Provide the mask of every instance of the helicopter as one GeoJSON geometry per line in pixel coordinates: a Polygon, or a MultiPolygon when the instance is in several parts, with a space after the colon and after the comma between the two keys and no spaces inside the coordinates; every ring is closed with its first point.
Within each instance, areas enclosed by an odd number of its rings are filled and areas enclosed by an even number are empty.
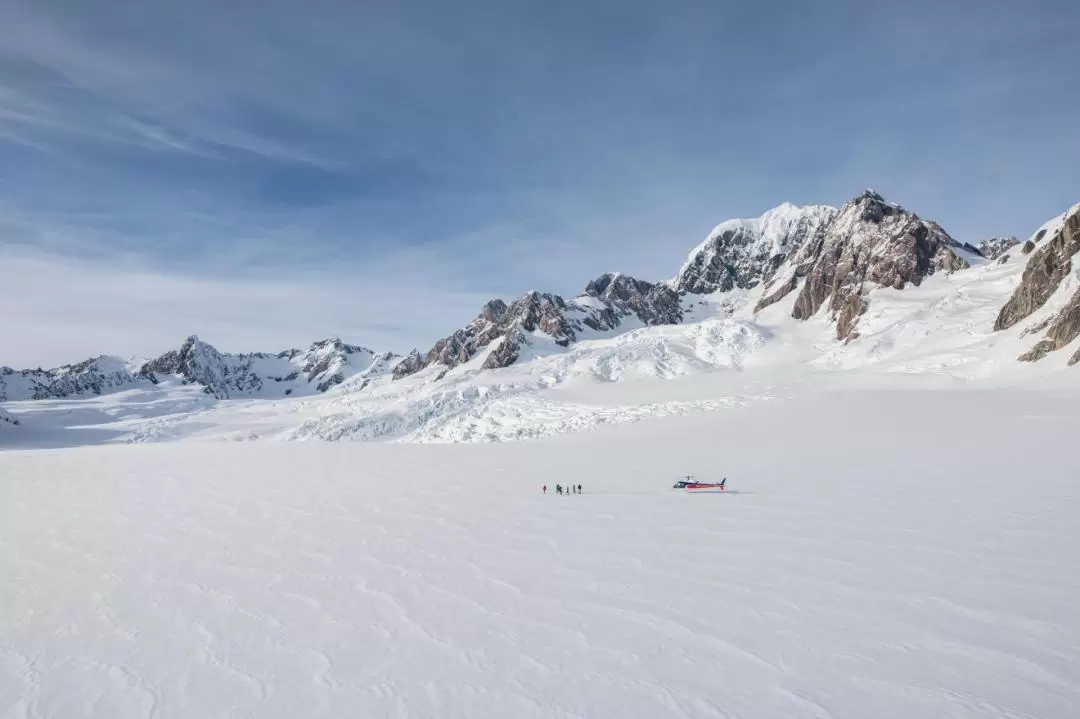
{"type": "Polygon", "coordinates": [[[673,489],[684,489],[690,491],[700,490],[713,491],[724,491],[727,479],[725,476],[720,482],[699,482],[694,480],[692,476],[688,475],[684,479],[677,482],[673,485],[673,489]]]}

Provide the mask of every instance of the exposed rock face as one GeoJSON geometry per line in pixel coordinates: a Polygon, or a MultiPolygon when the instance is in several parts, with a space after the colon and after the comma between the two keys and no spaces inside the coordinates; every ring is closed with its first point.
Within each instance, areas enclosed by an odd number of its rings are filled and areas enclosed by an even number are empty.
{"type": "Polygon", "coordinates": [[[797,273],[806,277],[792,313],[797,320],[812,317],[827,301],[829,312],[836,318],[837,338],[844,340],[854,338],[858,318],[866,309],[865,291],[874,286],[902,289],[909,283],[917,285],[927,276],[937,271],[951,271],[968,267],[968,261],[961,256],[962,246],[950,237],[940,226],[885,200],[875,192],[868,190],[846,204],[828,226],[820,243],[806,244],[796,259],[797,273]]]}
{"type": "Polygon", "coordinates": [[[823,234],[825,228],[836,215],[836,209],[828,206],[810,206],[800,208],[786,203],[756,218],[730,220],[717,226],[703,243],[692,252],[673,282],[678,293],[705,294],[737,288],[749,289],[772,279],[780,267],[794,254],[807,244],[811,244],[823,234]]]}
{"type": "Polygon", "coordinates": [[[8,413],[4,410],[0,408],[0,428],[7,426],[17,426],[20,424],[19,420],[8,413]]]}
{"type": "Polygon", "coordinates": [[[1073,256],[1080,248],[1080,205],[1058,221],[1051,221],[1056,227],[1048,240],[1046,228],[1036,234],[1036,238],[1043,238],[1042,246],[1032,254],[1024,271],[1021,282],[1005,305],[1001,309],[994,325],[994,330],[1002,330],[1013,326],[1043,306],[1071,270],[1073,256]]]}
{"type": "Polygon", "coordinates": [[[797,272],[791,272],[785,279],[778,281],[776,285],[767,288],[767,293],[760,298],[754,309],[755,314],[767,307],[781,300],[797,287],[799,276],[797,272]]]}
{"type": "MultiPolygon", "coordinates": [[[[1030,350],[1017,358],[1022,361],[1038,361],[1051,352],[1062,348],[1068,345],[1080,335],[1080,290],[1078,290],[1069,301],[1053,318],[1049,325],[1045,338],[1040,341],[1030,350]]],[[[1070,359],[1070,364],[1074,364],[1080,357],[1080,351],[1070,359]]]]}
{"type": "Polygon", "coordinates": [[[1016,237],[993,237],[984,240],[979,244],[977,249],[979,253],[988,260],[996,260],[1013,247],[1021,243],[1016,237]]]}
{"type": "Polygon", "coordinates": [[[509,304],[499,299],[494,299],[485,304],[478,316],[468,324],[438,342],[424,355],[414,352],[394,369],[394,378],[400,379],[424,368],[435,364],[450,368],[469,361],[496,340],[504,340],[496,353],[500,359],[493,360],[497,366],[506,366],[516,360],[523,337],[517,330],[533,331],[539,329],[549,334],[555,342],[564,346],[575,338],[575,328],[565,318],[566,303],[560,296],[545,293],[531,292],[509,304]]]}
{"type": "MultiPolygon", "coordinates": [[[[682,321],[682,312],[679,293],[667,283],[652,283],[619,273],[607,273],[588,283],[579,299],[579,304],[583,297],[597,298],[608,304],[612,310],[616,320],[631,314],[635,315],[646,325],[676,324],[682,321]]],[[[602,323],[587,317],[584,322],[596,330],[611,329],[619,325],[618,321],[609,321],[602,323]]]]}
{"type": "Polygon", "coordinates": [[[393,368],[392,375],[394,379],[400,379],[415,373],[426,367],[425,359],[418,350],[414,349],[393,368]]]}
{"type": "Polygon", "coordinates": [[[670,285],[663,283],[654,284],[618,273],[607,273],[590,282],[580,296],[568,301],[558,295],[532,291],[508,304],[498,299],[488,302],[472,322],[436,343],[426,354],[414,353],[399,364],[393,373],[396,380],[433,365],[451,368],[469,361],[488,347],[494,345],[482,365],[482,369],[507,367],[518,359],[522,347],[539,334],[564,347],[577,340],[586,329],[602,332],[613,330],[623,325],[627,318],[634,316],[647,325],[678,323],[683,318],[679,296],[670,285]]]}

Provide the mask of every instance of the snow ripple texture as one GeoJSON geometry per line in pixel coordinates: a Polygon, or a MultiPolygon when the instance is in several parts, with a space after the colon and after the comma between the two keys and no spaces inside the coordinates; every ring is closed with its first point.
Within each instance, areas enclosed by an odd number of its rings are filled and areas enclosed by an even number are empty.
{"type": "Polygon", "coordinates": [[[856,391],[820,393],[535,442],[477,445],[205,443],[0,453],[0,717],[115,719],[409,717],[413,719],[593,717],[629,719],[776,719],[834,717],[989,719],[1074,719],[1080,702],[1080,574],[1077,483],[1071,463],[1047,448],[1072,446],[1077,393],[1024,391],[856,391]],[[690,495],[670,489],[677,473],[729,478],[727,494],[690,495]],[[557,482],[583,484],[585,494],[565,498],[540,493],[557,482]]]}

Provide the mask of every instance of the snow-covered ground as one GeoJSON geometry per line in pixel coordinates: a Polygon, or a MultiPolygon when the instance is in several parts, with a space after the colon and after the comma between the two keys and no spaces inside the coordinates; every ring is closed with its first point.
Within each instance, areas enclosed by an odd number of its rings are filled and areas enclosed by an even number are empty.
{"type": "MultiPolygon", "coordinates": [[[[770,398],[531,442],[442,445],[366,443],[184,443],[0,452],[0,717],[599,717],[1008,717],[1071,718],[1080,709],[1080,496],[1071,455],[1077,392],[1058,389],[986,389],[910,376],[888,391],[791,384],[770,398]],[[705,480],[728,476],[728,494],[688,495],[669,488],[687,471],[705,480]],[[540,485],[581,482],[582,496],[543,496],[540,485]]],[[[661,385],[676,396],[692,387],[674,379],[661,385]]]]}

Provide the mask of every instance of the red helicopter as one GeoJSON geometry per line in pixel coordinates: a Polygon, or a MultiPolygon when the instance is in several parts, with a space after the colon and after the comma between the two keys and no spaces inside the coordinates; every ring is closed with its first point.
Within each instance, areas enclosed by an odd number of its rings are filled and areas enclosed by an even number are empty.
{"type": "Polygon", "coordinates": [[[719,482],[702,482],[694,481],[691,475],[687,475],[685,479],[677,482],[672,487],[676,489],[684,489],[690,491],[725,491],[726,477],[719,482]]]}

